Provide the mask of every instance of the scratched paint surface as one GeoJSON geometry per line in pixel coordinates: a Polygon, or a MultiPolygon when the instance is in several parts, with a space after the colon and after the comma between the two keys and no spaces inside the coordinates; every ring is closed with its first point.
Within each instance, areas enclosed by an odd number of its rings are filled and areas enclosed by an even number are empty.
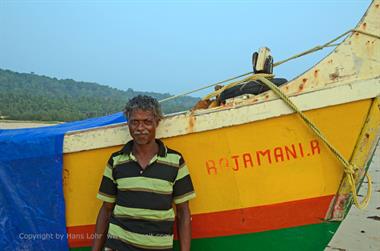
{"type": "MultiPolygon", "coordinates": [[[[376,59],[380,58],[380,43],[378,38],[357,32],[353,32],[331,53],[317,64],[304,73],[294,79],[288,84],[280,88],[287,94],[292,95],[302,93],[317,89],[339,85],[361,79],[368,79],[378,77],[380,72],[380,61],[376,59]]],[[[355,29],[372,34],[376,36],[380,36],[380,26],[378,20],[380,20],[380,0],[375,0],[355,29]]],[[[272,91],[262,94],[255,97],[255,102],[272,99],[277,96],[272,91]]]]}

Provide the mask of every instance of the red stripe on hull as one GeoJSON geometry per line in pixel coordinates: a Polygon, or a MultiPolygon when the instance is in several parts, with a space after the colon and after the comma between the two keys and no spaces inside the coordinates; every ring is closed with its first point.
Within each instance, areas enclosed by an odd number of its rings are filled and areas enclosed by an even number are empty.
{"type": "Polygon", "coordinates": [[[68,243],[70,248],[83,247],[91,246],[93,241],[93,234],[95,231],[95,225],[86,225],[82,226],[77,226],[67,227],[68,239],[68,243]]]}

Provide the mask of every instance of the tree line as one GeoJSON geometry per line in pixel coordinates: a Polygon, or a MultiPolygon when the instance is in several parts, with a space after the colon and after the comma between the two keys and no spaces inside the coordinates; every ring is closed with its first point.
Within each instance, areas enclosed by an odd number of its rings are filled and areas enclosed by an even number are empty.
{"type": "MultiPolygon", "coordinates": [[[[0,118],[4,118],[12,120],[64,121],[72,121],[107,115],[122,111],[127,101],[131,98],[139,94],[152,96],[160,100],[172,96],[168,93],[163,94],[161,93],[134,91],[130,87],[125,91],[94,83],[75,81],[71,79],[60,79],[37,75],[33,73],[19,73],[8,70],[0,69],[0,118]]],[[[186,96],[162,104],[162,109],[165,114],[187,110],[191,108],[200,99],[192,97],[186,96]]]]}

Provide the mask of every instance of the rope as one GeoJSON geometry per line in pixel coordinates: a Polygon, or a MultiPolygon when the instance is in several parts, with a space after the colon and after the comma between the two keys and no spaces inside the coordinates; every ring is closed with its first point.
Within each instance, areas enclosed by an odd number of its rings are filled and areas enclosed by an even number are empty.
{"type": "MultiPolygon", "coordinates": [[[[345,174],[349,184],[352,193],[355,206],[361,209],[367,207],[372,193],[372,184],[371,178],[366,172],[365,176],[368,182],[368,188],[367,193],[361,203],[358,198],[355,177],[357,174],[358,168],[353,164],[349,163],[335,147],[329,143],[329,142],[319,129],[311,122],[279,88],[266,78],[274,76],[271,74],[255,74],[243,79],[229,84],[218,90],[213,92],[202,99],[208,99],[218,95],[223,91],[227,89],[242,83],[254,80],[259,80],[265,84],[296,112],[297,112],[308,126],[326,145],[343,165],[345,174]]],[[[310,49],[300,53],[281,61],[276,62],[272,65],[275,67],[289,61],[325,48],[338,45],[333,43],[350,33],[353,32],[361,33],[365,35],[380,39],[380,36],[362,31],[360,30],[352,29],[321,45],[310,49]]],[[[253,73],[253,71],[231,78],[190,91],[166,98],[159,101],[161,103],[203,90],[211,87],[244,77],[253,73]]]]}
{"type": "Polygon", "coordinates": [[[170,97],[163,99],[159,101],[160,103],[168,101],[176,98],[190,94],[195,92],[209,88],[214,86],[228,82],[251,74],[254,72],[247,72],[249,73],[242,74],[238,76],[234,77],[221,81],[220,81],[216,83],[205,86],[194,90],[186,92],[170,97]]]}
{"type": "Polygon", "coordinates": [[[327,47],[336,46],[333,43],[343,37],[352,32],[356,32],[360,33],[380,39],[380,36],[362,31],[360,30],[352,29],[342,34],[326,43],[322,45],[315,46],[315,47],[301,53],[295,55],[287,59],[277,62],[273,64],[274,67],[280,65],[293,59],[295,59],[308,54],[321,50],[327,47]]]}
{"type": "MultiPolygon", "coordinates": [[[[340,44],[332,44],[336,41],[348,34],[352,32],[356,32],[364,34],[375,38],[380,39],[380,36],[362,31],[353,29],[350,30],[342,34],[330,41],[321,46],[317,46],[313,48],[300,53],[281,61],[276,62],[272,65],[275,67],[280,65],[291,60],[298,58],[305,55],[310,54],[316,51],[324,49],[324,48],[338,45],[340,44]]],[[[235,80],[248,75],[253,74],[253,71],[252,71],[240,75],[235,77],[234,77],[221,81],[201,87],[200,88],[185,92],[163,99],[159,101],[161,103],[181,97],[187,95],[206,89],[214,86],[235,80]]]]}
{"type": "Polygon", "coordinates": [[[282,90],[263,76],[259,76],[256,78],[266,85],[275,93],[289,106],[296,112],[297,112],[307,125],[326,145],[343,165],[345,174],[347,179],[352,193],[355,206],[360,209],[367,207],[370,198],[372,193],[372,189],[371,178],[367,172],[365,175],[368,181],[368,188],[367,193],[362,202],[359,202],[356,185],[355,179],[358,169],[355,165],[348,162],[343,156],[327,139],[323,134],[304,114],[286,95],[282,90]]]}

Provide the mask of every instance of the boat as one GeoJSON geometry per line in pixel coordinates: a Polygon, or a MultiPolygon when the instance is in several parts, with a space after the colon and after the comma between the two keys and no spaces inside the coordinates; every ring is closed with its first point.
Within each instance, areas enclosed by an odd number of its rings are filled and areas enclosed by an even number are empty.
{"type": "MultiPolygon", "coordinates": [[[[324,250],[353,203],[360,205],[356,192],[362,184],[379,138],[380,126],[380,0],[374,0],[358,24],[332,52],[308,70],[278,88],[286,98],[280,98],[274,89],[255,95],[246,94],[228,99],[221,105],[168,115],[160,122],[157,135],[166,145],[183,153],[189,168],[197,195],[190,203],[193,233],[192,250],[324,250]]],[[[66,223],[70,250],[88,250],[92,242],[96,219],[101,203],[96,196],[107,159],[111,153],[117,151],[131,138],[125,122],[117,124],[65,133],[63,150],[63,185],[66,210],[66,223]]],[[[257,78],[265,81],[259,73],[257,78]]]]}

